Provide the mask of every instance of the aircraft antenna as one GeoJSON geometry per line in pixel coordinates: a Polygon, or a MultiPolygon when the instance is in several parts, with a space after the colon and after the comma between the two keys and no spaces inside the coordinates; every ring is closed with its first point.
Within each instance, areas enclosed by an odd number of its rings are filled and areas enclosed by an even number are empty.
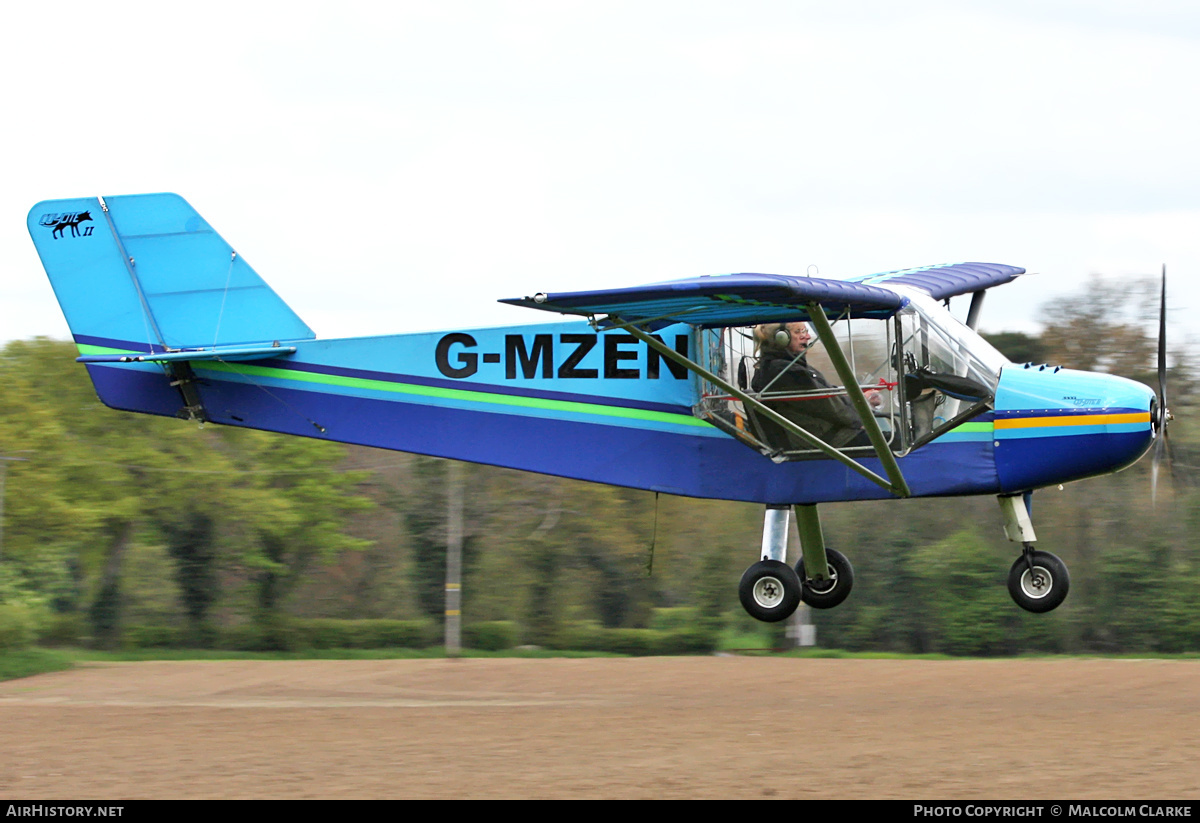
{"type": "Polygon", "coordinates": [[[659,508],[659,492],[656,490],[654,501],[654,515],[652,531],[652,538],[650,543],[648,560],[646,566],[647,576],[652,575],[654,553],[656,542],[658,520],[659,508]]]}

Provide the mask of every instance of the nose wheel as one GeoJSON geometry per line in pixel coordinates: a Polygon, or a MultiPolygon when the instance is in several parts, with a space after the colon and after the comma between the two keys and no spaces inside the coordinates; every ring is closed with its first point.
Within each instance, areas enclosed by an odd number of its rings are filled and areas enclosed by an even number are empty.
{"type": "Polygon", "coordinates": [[[1060,605],[1068,594],[1070,582],[1066,566],[1058,557],[1051,553],[1027,548],[1011,567],[1008,577],[1008,589],[1012,598],[1021,608],[1034,613],[1043,613],[1051,611],[1060,605]]]}

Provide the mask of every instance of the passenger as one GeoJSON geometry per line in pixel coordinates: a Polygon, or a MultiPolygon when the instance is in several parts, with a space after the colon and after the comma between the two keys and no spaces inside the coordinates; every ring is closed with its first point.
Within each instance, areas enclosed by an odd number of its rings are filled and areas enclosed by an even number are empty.
{"type": "MultiPolygon", "coordinates": [[[[754,336],[758,361],[751,387],[755,392],[790,393],[829,389],[832,395],[807,398],[762,400],[768,407],[834,447],[870,445],[870,441],[857,413],[840,388],[829,383],[820,372],[808,365],[805,354],[813,337],[806,322],[762,324],[754,328],[754,336]]],[[[788,440],[791,448],[811,449],[812,445],[789,433],[788,440]]],[[[865,394],[872,407],[881,405],[883,398],[877,390],[867,390],[865,394]]]]}

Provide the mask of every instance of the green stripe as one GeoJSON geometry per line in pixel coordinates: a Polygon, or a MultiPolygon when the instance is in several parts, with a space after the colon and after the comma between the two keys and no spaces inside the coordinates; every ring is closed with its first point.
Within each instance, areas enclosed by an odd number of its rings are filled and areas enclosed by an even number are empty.
{"type": "Polygon", "coordinates": [[[214,362],[207,362],[194,368],[203,371],[216,371],[303,382],[346,388],[377,391],[466,402],[474,402],[555,412],[579,413],[699,427],[711,427],[709,423],[692,417],[678,414],[580,402],[500,394],[460,389],[451,389],[370,379],[251,365],[214,362]]]}
{"type": "Polygon", "coordinates": [[[992,422],[967,422],[950,431],[956,433],[983,432],[991,432],[995,429],[992,422]]]}
{"type": "MultiPolygon", "coordinates": [[[[318,384],[336,387],[386,392],[466,402],[482,403],[555,412],[577,413],[696,427],[711,428],[711,423],[686,415],[573,401],[566,401],[457,389],[449,389],[363,378],[341,376],[271,367],[208,361],[199,361],[192,366],[199,371],[212,371],[318,384]]],[[[127,350],[85,345],[78,345],[79,353],[89,355],[134,353],[127,350]]]]}
{"type": "Polygon", "coordinates": [[[77,348],[80,355],[99,355],[122,354],[139,354],[137,351],[82,344],[77,344],[77,348]]]}

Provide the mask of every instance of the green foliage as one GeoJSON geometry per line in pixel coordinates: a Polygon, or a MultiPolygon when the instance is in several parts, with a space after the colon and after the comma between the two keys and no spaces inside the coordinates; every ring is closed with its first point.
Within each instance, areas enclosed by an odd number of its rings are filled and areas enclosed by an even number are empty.
{"type": "Polygon", "coordinates": [[[95,642],[101,648],[114,648],[119,641],[121,624],[120,616],[121,608],[121,594],[119,580],[114,578],[103,583],[88,609],[88,619],[95,642]]]}
{"type": "Polygon", "coordinates": [[[133,625],[126,628],[122,637],[122,647],[126,649],[154,649],[185,648],[191,645],[188,641],[188,634],[179,628],[171,626],[133,625]]]}
{"type": "Polygon", "coordinates": [[[671,608],[659,608],[653,610],[649,628],[662,631],[670,631],[686,629],[699,625],[704,619],[699,609],[694,607],[673,607],[671,608]]]}
{"type": "MultiPolygon", "coordinates": [[[[447,565],[449,480],[451,463],[445,460],[417,457],[412,460],[410,482],[391,491],[385,504],[402,515],[413,549],[410,579],[420,613],[441,623],[445,610],[445,586],[447,565]]],[[[475,561],[475,550],[481,529],[483,496],[478,493],[482,475],[478,467],[459,465],[460,478],[467,491],[463,492],[466,500],[462,526],[462,575],[467,575],[475,561]]]]}
{"type": "MultiPolygon", "coordinates": [[[[0,349],[0,454],[25,458],[7,464],[3,541],[0,547],[0,645],[92,642],[110,647],[317,650],[428,646],[439,643],[445,602],[447,462],[261,432],[102,409],[69,343],[32,339],[0,349]]],[[[1020,548],[1004,540],[995,500],[987,498],[822,505],[826,539],[849,556],[857,571],[853,596],[836,610],[812,613],[820,645],[880,653],[1187,652],[1200,648],[1200,492],[1187,482],[1200,462],[1200,434],[1192,422],[1194,368],[1185,353],[1173,352],[1170,375],[1180,483],[1162,486],[1156,508],[1149,500],[1146,461],[1120,474],[1034,495],[1038,547],[1059,554],[1071,568],[1072,594],[1052,615],[1027,615],[1010,602],[1003,582],[1020,548]]],[[[765,627],[744,616],[736,601],[736,580],[757,555],[763,515],[759,506],[684,499],[481,466],[461,465],[465,497],[462,603],[467,647],[502,650],[519,642],[632,654],[703,653],[718,642],[750,649],[785,645],[783,624],[765,627]]],[[[988,335],[1012,360],[1058,362],[1153,381],[1156,283],[1095,281],[1083,298],[1056,300],[1044,309],[1045,333],[988,335]]]]}
{"type": "Polygon", "coordinates": [[[729,559],[737,554],[733,547],[714,543],[703,553],[697,566],[697,573],[692,581],[692,600],[696,605],[697,621],[703,620],[709,625],[718,625],[728,604],[728,593],[731,576],[736,571],[730,568],[729,559]]]}
{"type": "MultiPolygon", "coordinates": [[[[431,621],[300,619],[276,617],[222,629],[217,633],[214,644],[217,648],[236,651],[280,651],[345,649],[428,648],[441,640],[437,628],[431,621]]],[[[147,636],[152,640],[157,637],[153,632],[147,636]]]]}
{"type": "Polygon", "coordinates": [[[257,590],[256,604],[263,614],[273,614],[292,595],[300,581],[316,567],[332,564],[343,553],[360,551],[368,547],[370,542],[344,532],[351,514],[372,509],[373,501],[357,493],[357,486],[367,479],[367,473],[355,471],[328,471],[345,453],[340,445],[258,432],[235,430],[238,461],[261,473],[253,510],[246,513],[257,540],[250,541],[241,561],[252,570],[257,590]]]}
{"type": "Polygon", "coordinates": [[[989,656],[1010,653],[1016,650],[1013,634],[1016,615],[1009,600],[1005,586],[1006,559],[980,539],[973,529],[967,528],[945,539],[918,549],[914,554],[914,569],[918,590],[922,592],[924,602],[938,605],[931,611],[934,627],[931,651],[960,655],[989,656]]]}
{"type": "Polygon", "coordinates": [[[206,624],[208,613],[218,595],[219,586],[215,563],[217,555],[214,515],[209,512],[192,509],[180,512],[178,516],[162,523],[161,527],[167,540],[169,554],[175,561],[175,575],[180,591],[185,613],[192,631],[194,644],[201,645],[206,638],[206,624]]]}
{"type": "Polygon", "coordinates": [[[6,649],[0,647],[0,681],[22,678],[50,672],[68,670],[74,666],[74,661],[72,656],[62,651],[38,648],[6,649]]]}
{"type": "Polygon", "coordinates": [[[344,455],[344,447],[333,444],[105,410],[96,399],[84,370],[74,363],[74,345],[41,339],[7,344],[0,355],[0,421],[0,453],[26,456],[7,468],[3,554],[55,611],[86,613],[95,642],[108,646],[118,644],[126,611],[134,604],[175,600],[191,626],[191,642],[203,642],[213,607],[220,603],[223,585],[273,587],[267,612],[283,602],[311,568],[333,562],[344,552],[361,549],[367,542],[345,534],[348,515],[372,506],[357,490],[361,473],[329,471],[344,455]],[[175,567],[174,580],[130,574],[129,564],[152,540],[164,542],[175,567]]]}
{"type": "Polygon", "coordinates": [[[300,635],[290,621],[275,617],[271,619],[241,624],[221,630],[216,637],[215,648],[232,651],[292,651],[304,647],[300,635]]]}
{"type": "Polygon", "coordinates": [[[463,644],[466,648],[485,651],[501,651],[514,648],[518,644],[520,627],[515,621],[492,621],[488,622],[469,624],[463,627],[462,633],[463,644]]]}
{"type": "Polygon", "coordinates": [[[47,597],[36,590],[34,583],[16,563],[0,563],[0,649],[13,649],[26,647],[34,642],[48,618],[47,597]]]}
{"type": "Polygon", "coordinates": [[[38,616],[36,609],[28,604],[21,603],[0,604],[0,649],[14,649],[28,647],[37,638],[38,616]]]}
{"type": "Polygon", "coordinates": [[[345,648],[349,649],[382,648],[426,648],[438,642],[440,637],[436,626],[429,620],[402,621],[398,620],[344,620],[310,619],[290,621],[298,642],[305,647],[320,649],[345,648]]]}
{"type": "Polygon", "coordinates": [[[1021,332],[981,333],[986,340],[1012,362],[1021,364],[1026,363],[1046,363],[1046,348],[1039,337],[1021,332]]]}
{"type": "Polygon", "coordinates": [[[550,644],[553,648],[615,653],[636,656],[695,654],[711,653],[718,645],[718,632],[705,627],[685,627],[672,630],[642,629],[609,629],[590,621],[570,623],[564,626],[550,644]]]}
{"type": "Polygon", "coordinates": [[[559,548],[545,538],[532,538],[527,545],[527,565],[532,577],[527,587],[528,604],[524,616],[528,640],[535,645],[550,645],[560,632],[562,620],[561,614],[562,604],[557,583],[560,554],[559,548]]]}
{"type": "Polygon", "coordinates": [[[39,645],[52,647],[61,646],[79,646],[84,643],[86,636],[86,627],[84,616],[79,613],[67,613],[55,612],[48,615],[40,629],[37,637],[39,645]]]}

